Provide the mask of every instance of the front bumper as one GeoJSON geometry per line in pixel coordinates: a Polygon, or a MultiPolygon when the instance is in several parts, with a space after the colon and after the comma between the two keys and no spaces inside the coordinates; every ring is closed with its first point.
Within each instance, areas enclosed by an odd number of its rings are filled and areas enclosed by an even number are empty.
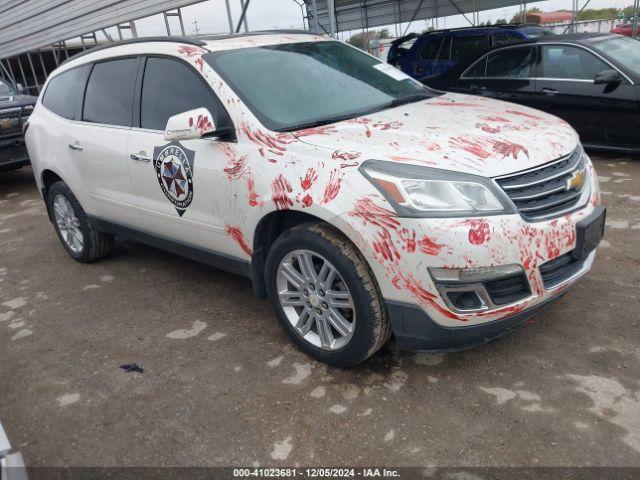
{"type": "Polygon", "coordinates": [[[20,168],[29,164],[30,163],[27,149],[23,137],[15,137],[13,138],[0,140],[0,171],[5,171],[20,168]]]}

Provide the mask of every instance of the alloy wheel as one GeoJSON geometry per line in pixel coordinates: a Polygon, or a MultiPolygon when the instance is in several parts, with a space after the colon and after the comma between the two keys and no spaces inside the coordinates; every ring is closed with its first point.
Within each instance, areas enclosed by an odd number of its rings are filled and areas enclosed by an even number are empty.
{"type": "Polygon", "coordinates": [[[55,196],[53,203],[54,217],[62,238],[67,247],[75,254],[81,253],[84,246],[84,237],[80,227],[80,223],[71,204],[64,195],[59,194],[55,196]]]}

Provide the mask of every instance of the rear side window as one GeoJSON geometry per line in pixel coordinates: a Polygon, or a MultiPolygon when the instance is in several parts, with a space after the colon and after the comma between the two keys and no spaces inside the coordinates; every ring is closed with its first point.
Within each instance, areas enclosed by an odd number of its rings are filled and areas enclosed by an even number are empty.
{"type": "Polygon", "coordinates": [[[137,71],[138,59],[128,58],[95,63],[89,78],[85,95],[83,114],[83,120],[91,122],[123,126],[131,126],[133,95],[137,71]]]}
{"type": "Polygon", "coordinates": [[[419,55],[421,59],[427,61],[434,60],[438,52],[443,40],[442,38],[437,38],[439,39],[434,39],[426,43],[421,50],[419,55]]]}
{"type": "Polygon", "coordinates": [[[217,126],[227,126],[226,114],[218,99],[206,85],[196,72],[180,61],[163,58],[149,57],[146,62],[142,88],[140,119],[142,128],[158,130],[165,130],[168,117],[187,111],[203,107],[209,109],[217,126]]]}
{"type": "Polygon", "coordinates": [[[591,53],[577,47],[562,45],[546,45],[542,47],[542,73],[541,77],[550,78],[592,80],[599,71],[610,69],[611,67],[591,53]]]}
{"type": "Polygon", "coordinates": [[[519,78],[527,78],[533,76],[533,64],[535,59],[534,48],[530,47],[523,47],[521,48],[509,48],[492,53],[488,56],[486,68],[486,77],[519,78]]]}
{"type": "Polygon", "coordinates": [[[52,78],[49,83],[43,97],[42,102],[45,107],[57,114],[67,119],[74,120],[76,115],[76,111],[84,86],[86,80],[86,76],[90,67],[87,65],[68,70],[52,78]]]}
{"type": "Polygon", "coordinates": [[[459,61],[472,54],[485,49],[488,47],[487,36],[483,35],[477,35],[473,36],[469,36],[453,37],[453,44],[451,56],[451,61],[459,61]]]}
{"type": "Polygon", "coordinates": [[[450,59],[451,49],[451,37],[445,37],[443,42],[442,43],[437,56],[437,60],[447,61],[450,59]]]}

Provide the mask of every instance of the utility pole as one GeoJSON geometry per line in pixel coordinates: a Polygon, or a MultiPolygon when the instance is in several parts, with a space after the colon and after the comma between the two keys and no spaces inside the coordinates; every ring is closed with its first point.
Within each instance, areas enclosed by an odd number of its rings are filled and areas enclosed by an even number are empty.
{"type": "Polygon", "coordinates": [[[198,24],[198,20],[195,20],[191,23],[193,23],[195,32],[195,35],[198,36],[199,34],[198,24]]]}

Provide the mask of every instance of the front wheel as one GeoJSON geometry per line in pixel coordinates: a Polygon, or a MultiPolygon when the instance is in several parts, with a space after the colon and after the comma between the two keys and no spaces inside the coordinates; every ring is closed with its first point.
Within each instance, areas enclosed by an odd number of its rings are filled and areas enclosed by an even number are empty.
{"type": "Polygon", "coordinates": [[[358,250],[349,240],[329,226],[317,223],[306,223],[285,232],[275,241],[267,256],[266,269],[267,292],[282,326],[299,348],[317,360],[337,366],[348,367],[363,362],[383,346],[390,337],[390,327],[380,293],[366,262],[358,250]]]}

